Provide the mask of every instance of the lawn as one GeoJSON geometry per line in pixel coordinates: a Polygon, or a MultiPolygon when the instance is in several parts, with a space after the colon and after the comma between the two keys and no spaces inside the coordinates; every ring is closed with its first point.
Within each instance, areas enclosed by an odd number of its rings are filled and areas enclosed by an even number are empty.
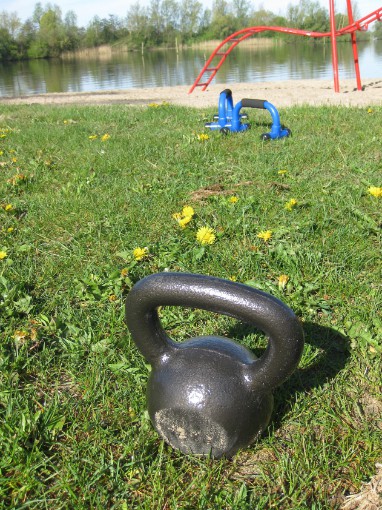
{"type": "MultiPolygon", "coordinates": [[[[382,462],[382,311],[381,217],[382,191],[381,107],[361,108],[329,107],[298,107],[280,110],[281,121],[293,131],[291,138],[262,142],[259,135],[268,130],[266,112],[249,112],[252,130],[225,136],[203,128],[216,112],[155,103],[144,107],[114,106],[1,106],[0,123],[0,509],[219,509],[336,509],[375,474],[375,462],[382,462]],[[165,270],[208,274],[249,284],[281,299],[296,312],[304,328],[306,344],[299,367],[286,383],[274,391],[275,405],[271,423],[261,439],[231,459],[215,460],[182,455],[161,441],[148,419],[144,393],[150,368],[132,342],[124,322],[124,300],[133,284],[144,276],[165,270]],[[208,228],[207,242],[202,245],[201,228],[208,228]]],[[[160,310],[163,327],[175,341],[204,334],[228,335],[260,354],[267,342],[261,334],[227,317],[202,311],[170,308],[160,310]]]]}

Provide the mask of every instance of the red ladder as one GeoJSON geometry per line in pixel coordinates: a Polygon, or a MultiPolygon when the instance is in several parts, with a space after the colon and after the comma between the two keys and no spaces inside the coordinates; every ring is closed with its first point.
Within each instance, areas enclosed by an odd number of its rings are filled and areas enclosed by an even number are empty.
{"type": "Polygon", "coordinates": [[[241,42],[255,33],[256,27],[252,28],[244,29],[244,31],[240,31],[233,34],[220,43],[212,53],[189,91],[190,94],[196,87],[202,87],[203,92],[206,89],[215,76],[217,72],[223,64],[233,49],[241,42]],[[201,82],[202,78],[207,73],[206,81],[201,82]],[[211,64],[217,56],[218,62],[215,64],[211,64]],[[241,32],[245,32],[242,35],[241,32]],[[228,45],[228,47],[223,47],[228,45]]]}

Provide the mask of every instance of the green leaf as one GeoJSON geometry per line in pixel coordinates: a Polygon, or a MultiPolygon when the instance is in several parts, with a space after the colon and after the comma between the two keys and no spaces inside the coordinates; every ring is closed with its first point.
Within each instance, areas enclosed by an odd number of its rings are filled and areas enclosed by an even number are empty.
{"type": "Polygon", "coordinates": [[[31,296],[26,296],[14,302],[14,307],[17,312],[27,314],[32,310],[33,306],[31,303],[32,299],[31,296]]]}

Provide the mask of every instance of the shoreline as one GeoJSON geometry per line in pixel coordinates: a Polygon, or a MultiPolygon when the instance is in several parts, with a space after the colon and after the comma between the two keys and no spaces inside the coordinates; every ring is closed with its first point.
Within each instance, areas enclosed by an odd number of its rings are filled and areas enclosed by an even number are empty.
{"type": "Polygon", "coordinates": [[[362,79],[363,91],[357,91],[355,79],[340,80],[340,93],[335,93],[333,87],[333,80],[294,80],[274,82],[215,84],[210,85],[206,91],[195,89],[192,93],[188,94],[191,85],[183,86],[147,88],[134,88],[130,89],[88,92],[40,94],[16,97],[0,97],[0,104],[7,105],[33,104],[48,105],[103,105],[122,104],[136,106],[165,102],[172,104],[197,108],[217,107],[220,92],[227,88],[232,89],[234,104],[243,98],[262,99],[274,103],[276,107],[287,107],[299,105],[309,105],[313,106],[332,105],[362,107],[382,105],[382,77],[375,79],[362,79]]]}

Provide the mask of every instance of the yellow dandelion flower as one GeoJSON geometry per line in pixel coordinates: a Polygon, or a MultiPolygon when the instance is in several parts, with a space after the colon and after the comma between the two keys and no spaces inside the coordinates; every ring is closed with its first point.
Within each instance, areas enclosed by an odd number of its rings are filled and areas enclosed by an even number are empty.
{"type": "Polygon", "coordinates": [[[181,212],[177,212],[172,214],[172,217],[177,221],[179,225],[183,228],[191,221],[195,213],[194,209],[190,206],[184,206],[181,212]]]}
{"type": "Polygon", "coordinates": [[[231,203],[237,203],[239,199],[238,198],[237,196],[233,196],[229,197],[228,201],[231,203]]]}
{"type": "Polygon", "coordinates": [[[289,172],[287,170],[283,169],[278,171],[278,175],[285,175],[289,172]]]}
{"type": "Polygon", "coordinates": [[[17,158],[15,157],[13,157],[11,161],[14,163],[18,162],[17,161],[17,158]]]}
{"type": "Polygon", "coordinates": [[[197,136],[198,140],[203,141],[205,141],[209,139],[209,135],[207,134],[201,133],[203,134],[198,134],[197,136]]]}
{"type": "Polygon", "coordinates": [[[195,212],[193,208],[190,206],[184,206],[182,210],[181,216],[186,217],[190,216],[190,217],[194,216],[195,212]]]}
{"type": "Polygon", "coordinates": [[[192,220],[192,216],[186,216],[178,220],[178,224],[183,228],[192,220]]]}
{"type": "Polygon", "coordinates": [[[28,336],[28,332],[21,330],[16,330],[14,333],[14,339],[19,342],[25,340],[28,336]]]}
{"type": "Polygon", "coordinates": [[[7,252],[5,251],[0,251],[0,260],[2,260],[6,258],[7,256],[7,252]]]}
{"type": "Polygon", "coordinates": [[[285,209],[289,210],[290,212],[297,204],[297,200],[293,198],[292,197],[285,205],[285,209]]]}
{"type": "Polygon", "coordinates": [[[90,141],[91,140],[97,139],[98,135],[92,134],[94,135],[91,135],[88,137],[90,141]]]}
{"type": "Polygon", "coordinates": [[[120,275],[122,276],[120,277],[126,277],[128,274],[129,273],[128,268],[123,268],[121,271],[120,275]]]}
{"type": "Polygon", "coordinates": [[[114,294],[112,294],[108,296],[109,301],[112,302],[113,302],[117,300],[117,296],[114,294]]]}
{"type": "Polygon", "coordinates": [[[107,133],[106,133],[101,137],[101,141],[104,142],[110,139],[110,135],[107,133]]]}
{"type": "Polygon", "coordinates": [[[368,192],[373,196],[378,198],[381,197],[382,197],[382,187],[378,187],[372,186],[368,188],[368,192]]]}
{"type": "Polygon", "coordinates": [[[216,239],[216,237],[215,233],[213,229],[209,227],[202,227],[197,231],[196,238],[197,240],[200,244],[205,245],[210,245],[214,243],[216,239]]]}
{"type": "Polygon", "coordinates": [[[7,233],[12,233],[14,231],[14,227],[8,227],[7,229],[7,233]]]}
{"type": "Polygon", "coordinates": [[[4,207],[5,211],[9,212],[13,210],[13,208],[12,204],[6,204],[4,207]]]}
{"type": "Polygon", "coordinates": [[[136,261],[140,261],[144,259],[148,254],[148,249],[147,247],[143,248],[138,248],[140,247],[133,249],[133,254],[134,258],[136,261]]]}
{"type": "Polygon", "coordinates": [[[262,231],[257,234],[257,237],[261,239],[265,242],[267,242],[271,239],[272,235],[272,231],[270,230],[265,230],[267,231],[262,231]]]}
{"type": "Polygon", "coordinates": [[[372,108],[368,108],[367,113],[371,114],[373,112],[372,108]]]}
{"type": "Polygon", "coordinates": [[[285,287],[288,281],[289,281],[289,277],[287,275],[283,274],[279,276],[278,281],[278,285],[280,290],[286,289],[285,288],[285,287]]]}

